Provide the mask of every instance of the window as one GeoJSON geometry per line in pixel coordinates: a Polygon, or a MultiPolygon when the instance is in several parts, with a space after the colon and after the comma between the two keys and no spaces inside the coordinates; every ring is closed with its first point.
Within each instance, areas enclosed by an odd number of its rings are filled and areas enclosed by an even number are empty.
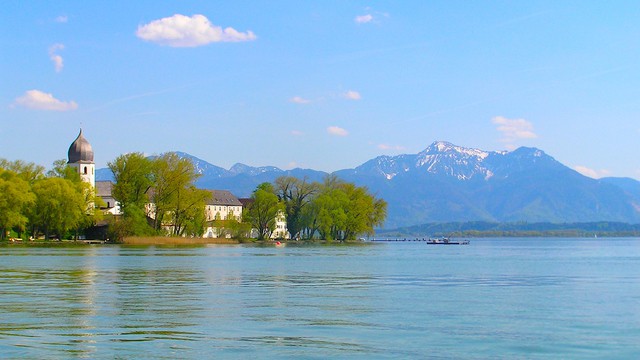
{"type": "Polygon", "coordinates": [[[84,168],[84,173],[85,175],[88,174],[88,170],[86,166],[84,168]]]}

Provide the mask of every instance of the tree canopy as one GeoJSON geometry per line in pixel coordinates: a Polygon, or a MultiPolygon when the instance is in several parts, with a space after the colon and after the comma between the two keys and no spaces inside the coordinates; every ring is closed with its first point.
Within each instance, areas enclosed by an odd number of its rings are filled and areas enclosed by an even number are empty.
{"type": "Polygon", "coordinates": [[[251,197],[252,202],[245,211],[244,217],[257,231],[259,240],[269,239],[275,229],[276,221],[279,214],[284,211],[284,204],[279,201],[278,197],[275,193],[275,189],[271,183],[262,183],[256,188],[251,197]]]}
{"type": "Polygon", "coordinates": [[[194,182],[199,176],[192,162],[186,158],[182,158],[173,151],[154,158],[147,158],[141,153],[133,153],[121,155],[108,165],[115,177],[115,182],[112,195],[120,203],[123,214],[122,222],[113,224],[114,231],[117,236],[160,234],[167,231],[172,235],[180,236],[185,235],[201,235],[204,227],[204,209],[206,201],[210,193],[195,187],[194,182]]]}
{"type": "Polygon", "coordinates": [[[358,235],[373,233],[375,227],[382,225],[386,217],[387,204],[384,200],[376,198],[365,188],[341,180],[334,176],[328,176],[323,183],[311,182],[286,176],[276,179],[274,189],[280,202],[284,207],[289,234],[294,238],[303,238],[310,239],[316,237],[327,240],[354,240],[358,235]]]}
{"type": "Polygon", "coordinates": [[[63,160],[55,161],[51,170],[46,173],[44,167],[31,163],[20,161],[8,161],[0,158],[0,228],[2,232],[0,238],[4,239],[8,230],[13,230],[20,234],[28,228],[33,237],[43,232],[46,239],[54,234],[60,237],[67,235],[71,230],[76,230],[93,225],[98,214],[94,213],[93,208],[96,201],[93,190],[90,185],[82,182],[78,174],[63,160]]]}

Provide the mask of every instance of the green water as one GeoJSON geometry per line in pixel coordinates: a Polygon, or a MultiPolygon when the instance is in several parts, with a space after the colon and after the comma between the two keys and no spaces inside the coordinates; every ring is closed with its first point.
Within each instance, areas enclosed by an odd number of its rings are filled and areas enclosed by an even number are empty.
{"type": "Polygon", "coordinates": [[[264,358],[324,359],[329,358],[454,358],[469,359],[518,358],[581,359],[640,358],[640,239],[482,239],[465,246],[430,246],[423,243],[399,243],[349,247],[284,247],[218,246],[181,248],[102,246],[62,247],[0,247],[0,358],[87,359],[264,358]]]}

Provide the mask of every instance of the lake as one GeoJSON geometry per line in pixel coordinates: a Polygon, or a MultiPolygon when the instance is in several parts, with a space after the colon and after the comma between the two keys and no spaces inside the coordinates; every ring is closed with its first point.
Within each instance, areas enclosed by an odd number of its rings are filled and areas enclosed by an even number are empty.
{"type": "Polygon", "coordinates": [[[121,359],[282,358],[309,359],[344,358],[432,358],[437,359],[548,358],[553,359],[640,358],[640,239],[472,239],[470,246],[437,246],[418,242],[386,243],[358,246],[289,246],[281,248],[236,245],[195,247],[130,247],[114,245],[67,247],[0,246],[0,358],[66,359],[70,358],[121,359]]]}

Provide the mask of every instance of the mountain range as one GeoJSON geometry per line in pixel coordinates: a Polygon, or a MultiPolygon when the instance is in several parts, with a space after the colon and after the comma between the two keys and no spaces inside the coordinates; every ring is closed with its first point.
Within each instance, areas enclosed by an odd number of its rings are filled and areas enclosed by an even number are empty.
{"type": "MultiPolygon", "coordinates": [[[[368,188],[372,193],[388,201],[388,216],[384,228],[390,228],[436,222],[473,221],[508,222],[550,222],[554,223],[604,221],[640,223],[640,182],[629,178],[610,178],[594,179],[584,176],[559,162],[539,149],[524,147],[511,151],[486,151],[458,146],[438,140],[418,154],[407,154],[395,156],[382,156],[372,159],[353,169],[340,170],[332,173],[340,178],[368,188]]],[[[272,181],[282,175],[306,178],[310,181],[321,181],[328,173],[309,169],[282,170],[274,166],[253,167],[238,163],[227,170],[185,153],[178,152],[179,156],[191,159],[201,176],[196,185],[201,188],[229,190],[239,197],[248,197],[258,184],[272,181]]],[[[113,177],[109,169],[97,169],[96,180],[111,180],[113,177]]]]}

